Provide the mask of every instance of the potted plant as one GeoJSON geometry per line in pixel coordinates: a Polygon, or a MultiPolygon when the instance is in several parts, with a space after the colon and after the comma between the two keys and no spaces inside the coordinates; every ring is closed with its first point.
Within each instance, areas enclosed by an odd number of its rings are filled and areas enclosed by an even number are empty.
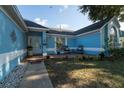
{"type": "Polygon", "coordinates": [[[33,50],[32,52],[33,48],[32,46],[28,46],[27,48],[28,52],[28,55],[31,56],[33,55],[33,50]]]}

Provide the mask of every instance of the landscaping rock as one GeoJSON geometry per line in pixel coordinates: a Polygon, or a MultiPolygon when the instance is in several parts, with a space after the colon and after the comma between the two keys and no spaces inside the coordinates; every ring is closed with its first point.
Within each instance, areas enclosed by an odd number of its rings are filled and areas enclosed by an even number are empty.
{"type": "Polygon", "coordinates": [[[9,75],[5,77],[5,79],[0,82],[0,88],[15,88],[19,86],[20,81],[21,81],[27,66],[26,62],[25,64],[23,63],[19,64],[21,65],[16,66],[14,70],[12,72],[11,71],[9,75]]]}

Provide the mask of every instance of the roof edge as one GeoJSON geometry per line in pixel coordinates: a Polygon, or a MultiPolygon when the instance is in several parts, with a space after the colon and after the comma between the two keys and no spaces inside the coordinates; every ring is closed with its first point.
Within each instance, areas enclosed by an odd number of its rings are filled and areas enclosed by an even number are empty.
{"type": "MultiPolygon", "coordinates": [[[[110,20],[103,25],[100,29],[101,29],[108,23],[114,19],[115,18],[118,22],[117,17],[115,16],[113,16],[110,20]]],[[[119,22],[118,21],[119,26],[120,26],[119,22]]]]}
{"type": "Polygon", "coordinates": [[[26,31],[28,31],[27,27],[21,14],[16,5],[12,5],[12,7],[14,11],[19,18],[24,27],[26,31]]]}

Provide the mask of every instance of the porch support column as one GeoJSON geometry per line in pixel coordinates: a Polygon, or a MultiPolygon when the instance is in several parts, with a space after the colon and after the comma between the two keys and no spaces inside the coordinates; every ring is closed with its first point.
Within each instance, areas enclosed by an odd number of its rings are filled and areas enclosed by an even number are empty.
{"type": "Polygon", "coordinates": [[[55,54],[57,54],[57,44],[56,46],[57,37],[55,35],[54,40],[55,45],[54,43],[55,50],[55,54]]]}
{"type": "Polygon", "coordinates": [[[67,37],[65,37],[65,44],[67,47],[67,37]]]}
{"type": "Polygon", "coordinates": [[[46,41],[46,37],[47,33],[45,32],[43,32],[42,35],[42,41],[43,39],[42,43],[43,47],[42,48],[43,56],[46,56],[47,55],[46,46],[47,42],[46,41]]]}

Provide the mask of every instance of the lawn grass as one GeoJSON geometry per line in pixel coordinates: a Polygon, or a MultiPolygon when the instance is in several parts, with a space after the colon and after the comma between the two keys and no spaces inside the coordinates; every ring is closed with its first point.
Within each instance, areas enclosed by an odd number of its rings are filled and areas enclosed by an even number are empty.
{"type": "Polygon", "coordinates": [[[124,60],[117,61],[113,62],[103,61],[91,61],[75,60],[71,58],[69,59],[58,58],[60,59],[49,59],[45,61],[45,64],[49,74],[51,80],[54,87],[58,87],[63,88],[61,87],[71,88],[75,87],[79,88],[84,87],[89,87],[93,88],[97,87],[99,88],[110,87],[115,88],[120,87],[124,87],[124,60]]]}

